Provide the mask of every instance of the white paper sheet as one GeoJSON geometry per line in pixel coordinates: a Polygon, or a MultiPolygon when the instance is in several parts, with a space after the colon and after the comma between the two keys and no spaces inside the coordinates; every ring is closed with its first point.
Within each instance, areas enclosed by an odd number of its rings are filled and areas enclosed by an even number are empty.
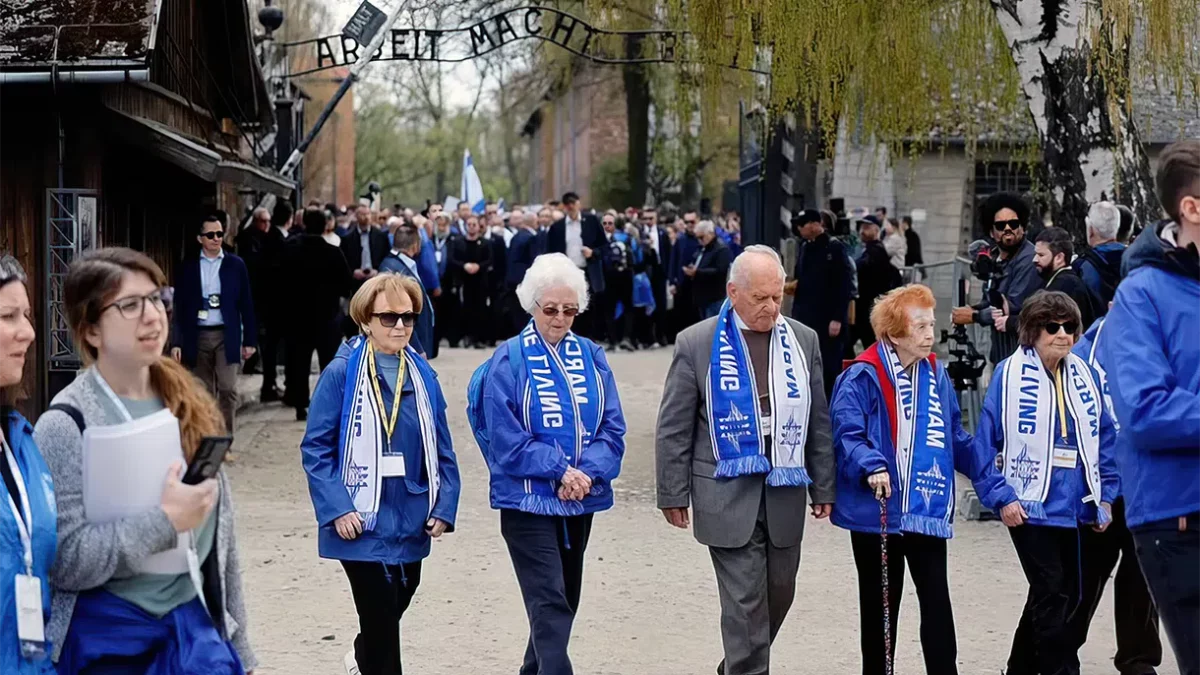
{"type": "MultiPolygon", "coordinates": [[[[139,514],[160,506],[164,482],[168,469],[173,462],[183,460],[179,423],[168,408],[157,413],[122,424],[87,428],[83,435],[83,478],[85,515],[90,523],[104,523],[139,514]]],[[[176,548],[147,557],[131,565],[136,572],[155,574],[184,574],[188,572],[186,552],[190,543],[190,534],[181,534],[176,548]]]]}

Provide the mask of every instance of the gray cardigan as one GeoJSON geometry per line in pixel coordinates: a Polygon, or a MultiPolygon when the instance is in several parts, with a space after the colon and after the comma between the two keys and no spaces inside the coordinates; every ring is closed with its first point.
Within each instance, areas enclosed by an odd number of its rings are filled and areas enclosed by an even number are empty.
{"type": "MultiPolygon", "coordinates": [[[[130,562],[177,546],[177,534],[163,511],[158,509],[106,524],[87,523],[84,510],[82,476],[82,438],[78,426],[67,413],[50,409],[35,424],[34,438],[50,469],[54,481],[58,515],[58,543],[56,560],[51,574],[52,604],[47,636],[54,646],[53,660],[57,662],[69,628],[77,594],[103,585],[111,579],[131,575],[130,562]]],[[[234,514],[229,483],[223,471],[219,475],[220,489],[215,549],[225,612],[224,621],[228,636],[247,671],[255,669],[257,661],[250,647],[246,629],[247,621],[234,528],[234,514]]],[[[119,415],[89,369],[57,395],[51,403],[71,405],[81,411],[86,426],[104,426],[121,423],[119,415]]]]}

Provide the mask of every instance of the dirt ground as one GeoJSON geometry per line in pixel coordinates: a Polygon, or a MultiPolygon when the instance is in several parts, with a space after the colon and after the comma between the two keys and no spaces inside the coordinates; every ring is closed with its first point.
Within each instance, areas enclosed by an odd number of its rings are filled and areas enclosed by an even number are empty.
{"type": "MultiPolygon", "coordinates": [[[[628,428],[627,451],[613,509],[596,517],[585,570],[585,588],[571,646],[576,672],[587,675],[688,675],[713,673],[721,655],[718,600],[708,552],[687,532],[671,529],[654,506],[653,432],[670,350],[611,354],[628,428]]],[[[341,675],[343,659],[357,631],[357,618],[341,566],[317,557],[314,519],[298,451],[304,425],[277,404],[249,409],[239,417],[237,462],[229,468],[235,491],[242,564],[248,596],[251,638],[261,662],[258,674],[341,675]]],[[[485,352],[447,349],[435,363],[446,398],[464,485],[455,533],[438,540],[424,566],[421,586],[402,626],[405,671],[425,675],[517,673],[525,646],[528,625],[515,579],[498,527],[498,516],[488,505],[487,471],[465,420],[465,389],[471,374],[485,352]]],[[[824,522],[810,521],[806,531],[796,601],[773,649],[773,673],[850,674],[860,672],[857,582],[847,533],[824,522]]],[[[1001,524],[958,521],[949,550],[950,580],[957,622],[960,674],[997,674],[1003,669],[1027,588],[1010,541],[1001,524]]],[[[1081,655],[1085,674],[1116,673],[1111,661],[1115,648],[1110,586],[1081,655]]],[[[918,637],[917,600],[908,579],[900,618],[896,673],[924,673],[918,637]]],[[[1178,675],[1168,648],[1161,675],[1178,675]]]]}

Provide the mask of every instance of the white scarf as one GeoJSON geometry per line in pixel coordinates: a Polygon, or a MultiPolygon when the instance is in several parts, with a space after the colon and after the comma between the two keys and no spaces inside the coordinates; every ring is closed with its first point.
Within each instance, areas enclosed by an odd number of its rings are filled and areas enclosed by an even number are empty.
{"type": "MultiPolygon", "coordinates": [[[[1045,519],[1044,503],[1049,495],[1055,434],[1054,421],[1058,412],[1052,379],[1035,350],[1026,346],[1009,358],[1003,367],[1001,420],[1004,426],[1004,473],[1006,481],[1016,492],[1030,518],[1045,519]]],[[[1101,414],[1100,393],[1085,361],[1074,354],[1068,354],[1059,367],[1065,368],[1066,407],[1074,422],[1078,450],[1083,463],[1090,494],[1082,500],[1099,506],[1101,499],[1101,484],[1099,466],[1100,418],[1101,414]]]]}
{"type": "Polygon", "coordinates": [[[1120,432],[1120,425],[1115,413],[1115,409],[1112,402],[1111,393],[1107,380],[1107,374],[1099,360],[1097,352],[1104,324],[1106,318],[1100,318],[1097,323],[1096,330],[1089,352],[1088,361],[1098,374],[1106,409],[1116,431],[1120,432]]]}
{"type": "MultiPolygon", "coordinates": [[[[349,359],[350,366],[346,380],[354,386],[347,392],[349,407],[343,402],[342,425],[342,476],[357,511],[363,519],[365,531],[373,530],[376,524],[382,490],[381,467],[384,451],[389,442],[383,427],[384,414],[373,394],[370,370],[367,364],[369,341],[360,337],[349,359]]],[[[437,435],[434,415],[424,373],[417,365],[418,358],[411,347],[407,347],[402,355],[414,386],[424,461],[429,482],[428,496],[430,514],[436,504],[440,483],[438,468],[437,435]]],[[[397,383],[394,396],[400,396],[402,383],[397,383]]],[[[403,462],[398,462],[398,468],[403,477],[403,462]]]]}

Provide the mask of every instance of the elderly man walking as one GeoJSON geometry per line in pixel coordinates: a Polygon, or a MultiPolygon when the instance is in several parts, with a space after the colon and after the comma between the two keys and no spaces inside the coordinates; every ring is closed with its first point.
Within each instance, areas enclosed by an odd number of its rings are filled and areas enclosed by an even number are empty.
{"type": "Polygon", "coordinates": [[[682,529],[690,525],[689,505],[695,512],[695,538],[710,549],[722,607],[721,627],[725,659],[716,670],[724,675],[761,675],[769,672],[769,649],[792,603],[800,558],[807,496],[812,498],[811,514],[817,519],[829,517],[834,499],[835,466],[820,348],[816,333],[799,322],[779,316],[785,276],[778,254],[766,246],[750,246],[732,263],[726,301],[717,315],[680,332],[664,389],[656,434],[657,502],[669,523],[682,529]]]}

